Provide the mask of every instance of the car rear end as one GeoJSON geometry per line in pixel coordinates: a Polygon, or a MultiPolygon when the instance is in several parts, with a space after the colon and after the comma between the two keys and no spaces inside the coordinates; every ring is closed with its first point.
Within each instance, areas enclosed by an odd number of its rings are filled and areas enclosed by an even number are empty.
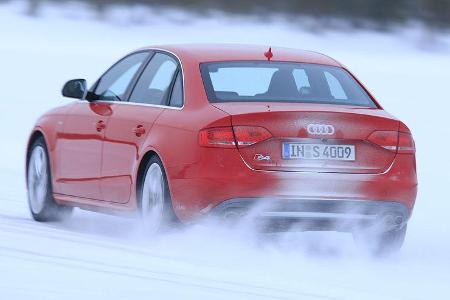
{"type": "Polygon", "coordinates": [[[199,134],[199,143],[206,153],[222,149],[225,161],[217,173],[213,170],[208,172],[208,182],[220,182],[207,190],[215,191],[204,210],[226,218],[240,217],[251,214],[270,229],[285,230],[296,228],[303,230],[336,230],[351,231],[357,226],[383,225],[384,230],[404,228],[412,212],[417,190],[414,141],[408,128],[401,122],[384,111],[348,71],[340,67],[313,64],[261,61],[234,61],[229,62],[205,63],[201,65],[202,76],[210,104],[230,116],[230,126],[205,127],[199,134]]]}

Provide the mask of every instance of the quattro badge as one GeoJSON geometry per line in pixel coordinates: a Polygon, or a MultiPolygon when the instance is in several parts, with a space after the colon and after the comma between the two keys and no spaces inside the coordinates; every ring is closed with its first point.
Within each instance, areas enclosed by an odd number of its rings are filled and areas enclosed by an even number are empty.
{"type": "Polygon", "coordinates": [[[271,158],[270,155],[255,154],[254,159],[254,160],[261,161],[270,161],[271,158]]]}

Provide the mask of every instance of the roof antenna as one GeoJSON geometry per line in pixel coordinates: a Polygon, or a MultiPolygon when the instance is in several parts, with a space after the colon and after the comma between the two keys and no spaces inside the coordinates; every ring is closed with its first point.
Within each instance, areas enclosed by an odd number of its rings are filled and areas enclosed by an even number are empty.
{"type": "Polygon", "coordinates": [[[273,48],[269,47],[268,52],[267,50],[264,54],[265,56],[268,60],[269,61],[271,60],[273,56],[272,49],[273,48]]]}

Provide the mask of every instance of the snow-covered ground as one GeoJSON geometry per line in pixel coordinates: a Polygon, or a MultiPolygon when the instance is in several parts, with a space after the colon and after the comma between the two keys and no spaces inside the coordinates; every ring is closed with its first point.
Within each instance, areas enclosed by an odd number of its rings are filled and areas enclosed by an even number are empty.
{"type": "Polygon", "coordinates": [[[165,13],[148,11],[144,15],[139,9],[115,10],[103,16],[103,21],[96,21],[88,11],[75,6],[43,9],[39,18],[23,16],[23,1],[0,5],[0,134],[0,299],[265,299],[445,299],[450,297],[450,201],[447,190],[450,186],[450,127],[449,123],[450,107],[450,36],[430,37],[418,27],[389,34],[366,32],[324,32],[308,33],[305,27],[278,19],[268,24],[216,15],[206,18],[195,16],[195,22],[186,22],[193,18],[177,12],[165,13]],[[103,70],[127,52],[144,45],[182,42],[218,42],[253,43],[311,49],[329,54],[348,65],[372,91],[388,111],[405,121],[413,131],[416,140],[419,178],[419,195],[404,247],[398,255],[385,259],[372,259],[356,251],[349,235],[333,233],[307,233],[285,235],[277,244],[261,244],[247,231],[235,232],[201,224],[163,236],[147,238],[132,220],[78,211],[67,224],[44,224],[33,222],[27,211],[24,181],[24,151],[28,133],[37,117],[47,109],[68,102],[58,94],[66,79],[85,77],[92,83],[103,70]],[[141,21],[130,24],[128,18],[141,21]]]}

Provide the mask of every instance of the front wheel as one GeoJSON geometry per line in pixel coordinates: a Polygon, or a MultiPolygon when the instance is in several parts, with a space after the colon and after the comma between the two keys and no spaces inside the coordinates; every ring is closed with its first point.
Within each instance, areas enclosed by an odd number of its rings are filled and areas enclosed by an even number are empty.
{"type": "Polygon", "coordinates": [[[178,220],[174,213],[166,176],[161,160],[156,155],[148,161],[140,190],[140,200],[141,218],[146,231],[150,233],[155,233],[176,224],[178,220]]]}
{"type": "Polygon", "coordinates": [[[46,144],[43,138],[38,138],[32,145],[28,161],[27,172],[27,184],[29,209],[34,220],[42,222],[51,221],[60,221],[70,216],[73,208],[65,206],[59,205],[55,202],[52,194],[51,175],[50,167],[46,144]]]}

